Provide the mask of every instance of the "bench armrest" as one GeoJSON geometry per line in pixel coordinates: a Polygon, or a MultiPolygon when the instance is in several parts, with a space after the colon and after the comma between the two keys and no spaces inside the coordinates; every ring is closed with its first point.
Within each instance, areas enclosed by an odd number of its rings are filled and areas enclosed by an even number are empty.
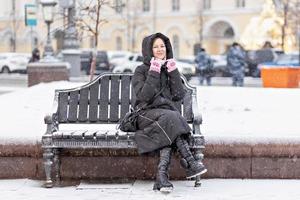
{"type": "Polygon", "coordinates": [[[45,134],[52,135],[53,132],[58,130],[58,123],[56,119],[56,114],[54,113],[50,114],[46,114],[44,118],[45,125],[46,123],[47,125],[47,129],[45,134]]]}
{"type": "Polygon", "coordinates": [[[202,124],[202,116],[198,108],[197,100],[195,92],[192,96],[192,104],[193,120],[193,124],[194,134],[198,134],[201,135],[200,128],[200,124],[202,124]]]}

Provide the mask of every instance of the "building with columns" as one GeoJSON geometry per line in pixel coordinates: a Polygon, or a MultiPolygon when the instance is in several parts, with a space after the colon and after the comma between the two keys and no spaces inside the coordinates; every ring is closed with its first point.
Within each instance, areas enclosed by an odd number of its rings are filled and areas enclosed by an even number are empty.
{"type": "MultiPolygon", "coordinates": [[[[99,42],[97,48],[104,50],[127,50],[140,53],[142,40],[145,36],[155,32],[161,32],[170,38],[174,49],[174,55],[178,58],[193,55],[200,43],[210,54],[220,54],[225,52],[229,45],[236,41],[240,41],[242,34],[253,17],[258,16],[262,11],[264,3],[268,0],[167,0],[163,1],[155,0],[108,0],[110,4],[102,6],[100,18],[107,21],[100,26],[99,42]]],[[[0,52],[9,51],[30,52],[32,47],[36,46],[41,49],[46,41],[46,26],[42,18],[42,10],[38,0],[11,0],[9,1],[3,1],[0,10],[0,36],[2,39],[0,42],[0,52]],[[38,5],[37,13],[38,23],[36,27],[31,28],[24,25],[24,4],[31,3],[38,5]]],[[[62,10],[58,3],[55,21],[51,26],[54,48],[60,50],[65,21],[61,14],[62,10]]],[[[91,48],[94,40],[92,36],[86,33],[81,34],[79,29],[80,41],[81,48],[91,48]]],[[[76,0],[77,6],[90,0],[76,0]]],[[[77,17],[83,18],[86,16],[81,16],[77,10],[77,17]]]]}

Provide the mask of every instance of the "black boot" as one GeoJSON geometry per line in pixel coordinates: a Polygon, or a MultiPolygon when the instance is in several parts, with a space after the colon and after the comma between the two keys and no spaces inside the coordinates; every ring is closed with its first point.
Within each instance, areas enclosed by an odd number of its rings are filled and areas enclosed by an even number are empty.
{"type": "Polygon", "coordinates": [[[179,136],[176,140],[176,145],[180,154],[182,157],[181,164],[186,170],[187,178],[192,178],[202,174],[206,172],[207,170],[202,163],[198,162],[194,157],[189,148],[187,141],[179,136]]]}
{"type": "Polygon", "coordinates": [[[171,192],[173,188],[172,182],[171,184],[169,181],[169,177],[168,173],[171,157],[171,148],[167,147],[166,147],[161,150],[160,151],[160,160],[158,166],[158,171],[156,177],[156,181],[153,187],[153,190],[159,190],[162,192],[171,192]]]}

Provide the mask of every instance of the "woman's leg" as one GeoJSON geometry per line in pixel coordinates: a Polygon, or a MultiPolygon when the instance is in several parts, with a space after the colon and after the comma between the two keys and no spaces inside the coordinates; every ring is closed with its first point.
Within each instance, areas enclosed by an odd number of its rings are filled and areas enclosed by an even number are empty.
{"type": "Polygon", "coordinates": [[[192,178],[197,176],[198,175],[205,173],[207,170],[204,165],[196,160],[190,150],[188,143],[182,136],[178,136],[176,139],[176,145],[180,154],[182,157],[182,162],[181,162],[183,166],[186,170],[187,176],[187,178],[192,178]]]}
{"type": "Polygon", "coordinates": [[[166,147],[160,150],[160,158],[158,166],[158,170],[156,176],[156,181],[153,187],[153,190],[159,190],[162,192],[168,192],[172,191],[173,187],[172,183],[169,182],[169,174],[168,174],[170,163],[171,157],[171,153],[172,149],[170,147],[166,147]]]}

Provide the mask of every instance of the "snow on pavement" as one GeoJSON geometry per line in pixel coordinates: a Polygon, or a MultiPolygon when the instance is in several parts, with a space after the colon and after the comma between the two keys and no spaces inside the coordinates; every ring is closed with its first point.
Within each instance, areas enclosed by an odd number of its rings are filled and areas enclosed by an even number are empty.
{"type": "Polygon", "coordinates": [[[199,188],[193,188],[193,181],[172,181],[174,188],[173,192],[169,194],[165,194],[152,191],[153,181],[136,181],[123,187],[124,184],[92,184],[90,188],[82,188],[74,186],[64,187],[60,187],[49,189],[41,187],[42,182],[26,179],[20,179],[18,180],[0,180],[0,193],[1,199],[18,200],[64,200],[68,199],[77,200],[114,200],[118,199],[139,200],[160,200],[164,199],[201,200],[284,200],[298,200],[300,196],[300,180],[275,180],[223,179],[207,179],[202,181],[202,186],[199,188]]]}
{"type": "MultiPolygon", "coordinates": [[[[268,142],[285,142],[289,143],[294,142],[300,143],[300,108],[299,104],[300,100],[300,89],[249,88],[223,87],[204,87],[197,87],[198,93],[198,103],[203,119],[202,132],[206,139],[210,143],[243,142],[251,143],[268,142]]],[[[60,82],[43,83],[29,88],[17,90],[13,92],[0,95],[0,108],[1,112],[0,117],[1,124],[0,129],[0,143],[35,143],[40,140],[46,129],[43,119],[46,113],[50,113],[52,109],[55,89],[64,89],[76,87],[85,84],[80,82],[70,82],[62,81],[60,82]]]]}

